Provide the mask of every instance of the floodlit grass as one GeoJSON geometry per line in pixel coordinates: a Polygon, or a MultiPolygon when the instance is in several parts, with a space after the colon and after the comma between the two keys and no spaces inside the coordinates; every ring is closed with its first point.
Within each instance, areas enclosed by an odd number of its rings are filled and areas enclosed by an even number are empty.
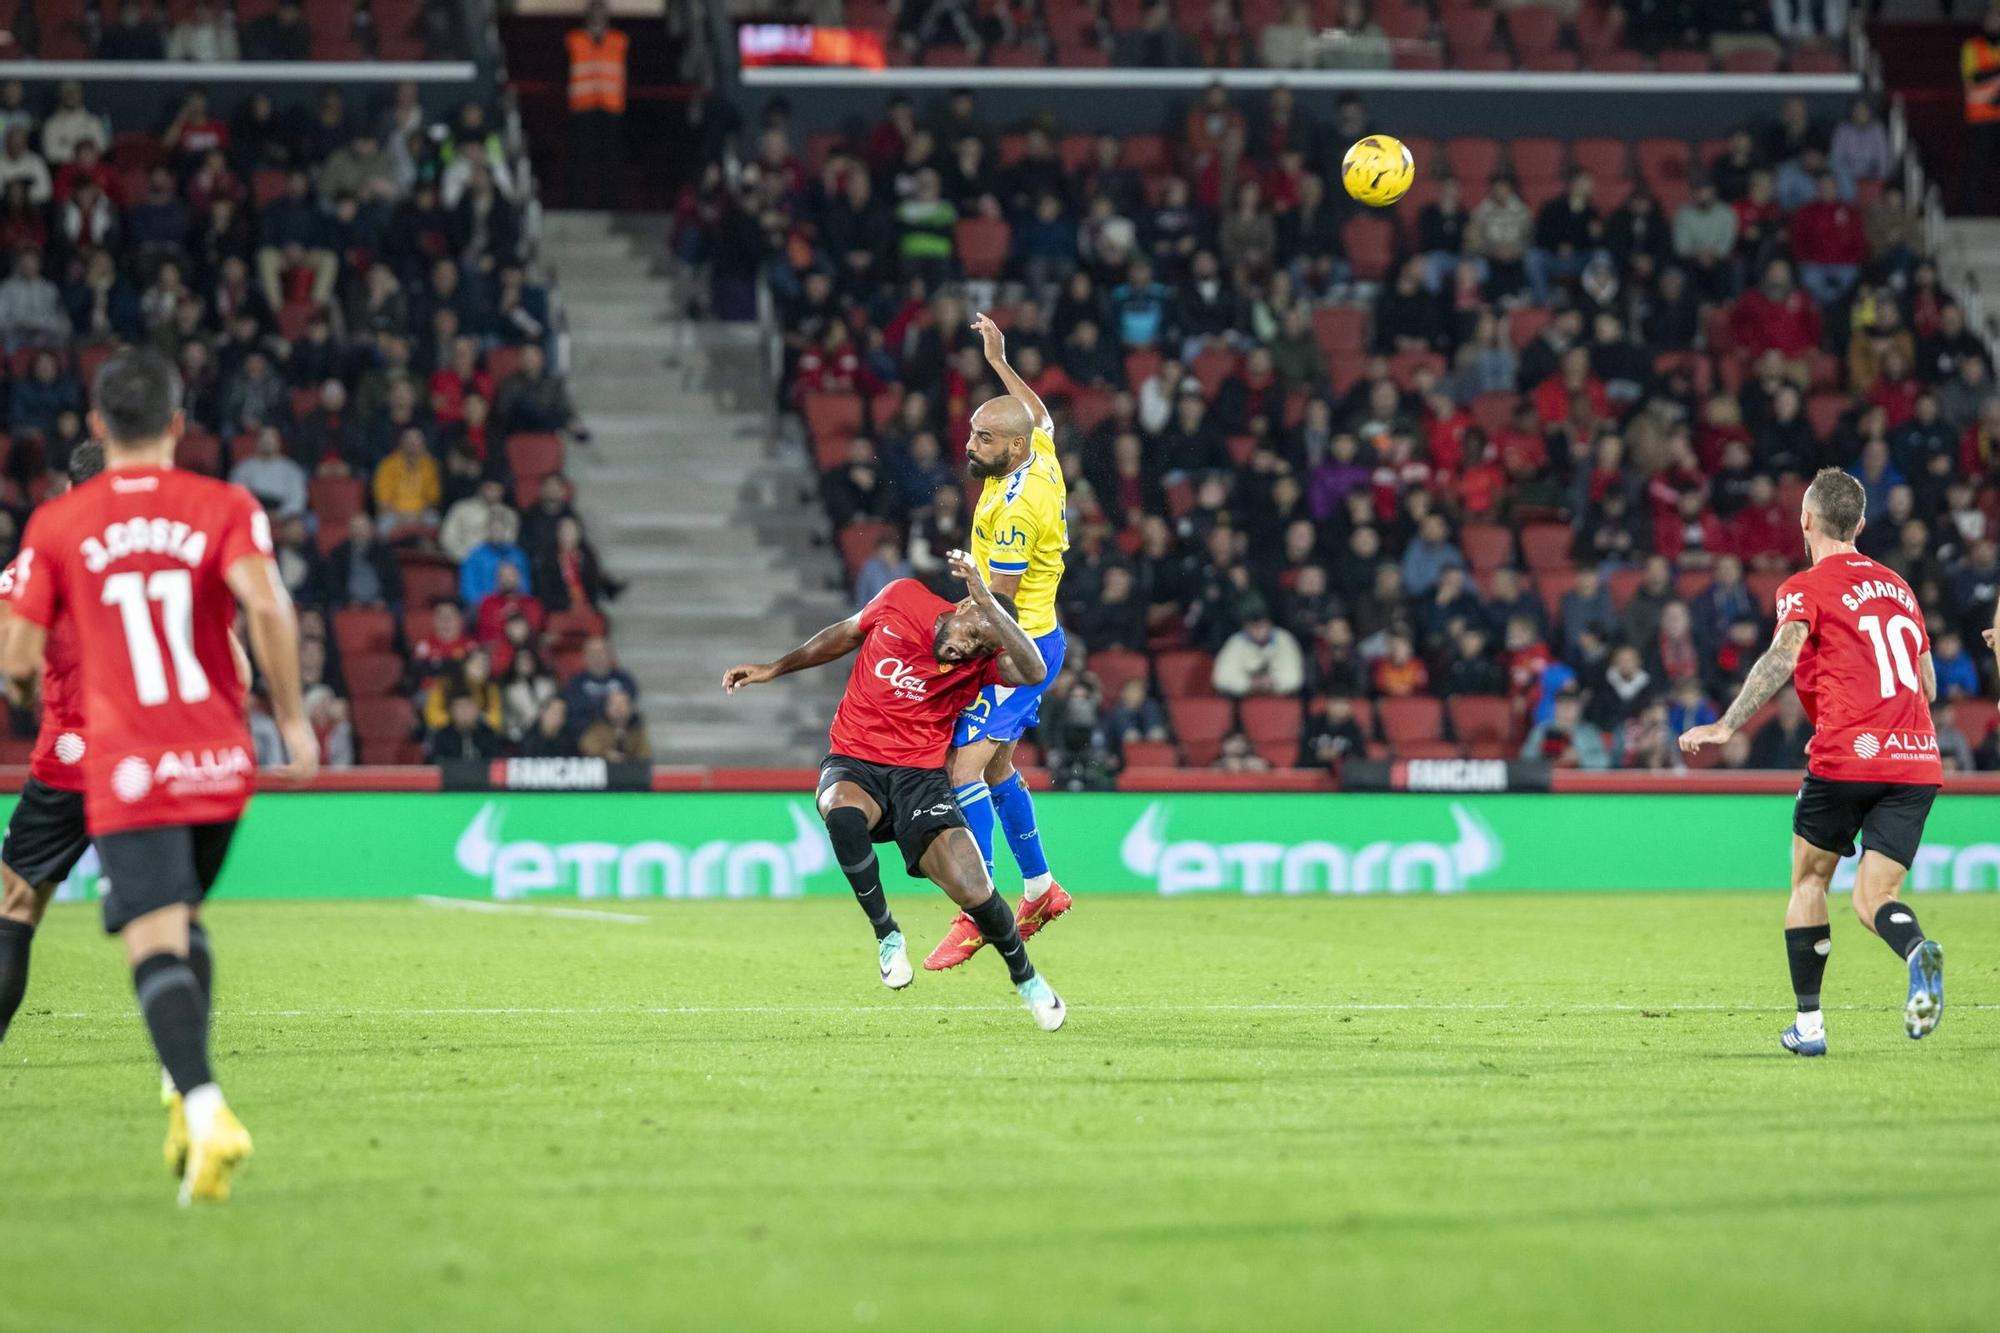
{"type": "MultiPolygon", "coordinates": [[[[1776,894],[1296,900],[1089,898],[1030,947],[1072,1007],[1065,1032],[1038,1032],[989,955],[893,996],[876,984],[870,935],[850,902],[607,905],[640,920],[449,911],[424,905],[215,904],[217,1070],[259,1147],[227,1208],[180,1214],[160,1161],[156,1078],[119,956],[84,907],[58,907],[40,935],[29,1002],[0,1054],[0,1329],[753,1329],[1705,1329],[1992,1329],[2000,1296],[2000,1008],[2000,899],[1922,898],[1918,910],[1947,952],[1947,1016],[1924,1044],[1900,1033],[1901,967],[1850,919],[1838,920],[1829,986],[1831,1057],[1805,1062],[1777,1048],[1790,1005],[1776,894]]],[[[950,914],[941,896],[897,899],[915,957],[928,950],[950,914]]]]}

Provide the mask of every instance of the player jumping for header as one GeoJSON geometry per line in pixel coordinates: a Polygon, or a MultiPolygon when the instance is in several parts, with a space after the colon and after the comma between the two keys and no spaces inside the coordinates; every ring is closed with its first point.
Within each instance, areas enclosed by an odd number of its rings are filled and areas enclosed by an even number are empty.
{"type": "MultiPolygon", "coordinates": [[[[1044,676],[1030,685],[996,684],[985,689],[958,720],[947,765],[951,786],[991,875],[996,817],[1024,879],[1024,895],[1017,921],[1024,940],[1073,906],[1071,897],[1052,877],[1040,840],[1031,796],[1012,759],[1021,734],[1038,721],[1040,698],[1062,669],[1067,641],[1056,620],[1055,601],[1067,548],[1066,487],[1053,445],[1051,417],[1040,398],[1007,363],[1001,329],[982,313],[971,326],[981,335],[986,358],[1009,392],[986,402],[972,416],[967,446],[968,472],[985,483],[973,520],[973,555],[995,592],[1012,596],[1019,605],[1021,627],[1032,637],[1046,667],[1044,676]]],[[[986,941],[976,921],[962,912],[924,964],[939,971],[965,962],[986,941]]]]}
{"type": "Polygon", "coordinates": [[[1827,1050],[1819,990],[1830,950],[1827,893],[1839,860],[1853,853],[1857,830],[1864,848],[1855,876],[1853,903],[1857,916],[1908,964],[1905,1033],[1915,1040],[1935,1029],[1943,1009],[1942,949],[1923,935],[1913,911],[1898,898],[1943,775],[1929,705],[1936,697],[1936,677],[1921,609],[1904,579],[1855,548],[1865,517],[1865,491],[1851,475],[1832,467],[1819,472],[1805,494],[1800,520],[1812,566],[1786,580],[1777,593],[1777,634],[1720,722],[1691,729],[1679,739],[1685,752],[1724,743],[1792,678],[1813,727],[1807,774],[1795,803],[1791,894],[1784,932],[1798,1013],[1780,1041],[1799,1056],[1819,1056],[1827,1050]]]}
{"type": "Polygon", "coordinates": [[[965,581],[969,596],[957,605],[936,596],[914,579],[893,581],[856,615],[828,627],[774,663],[733,665],[722,678],[727,693],[859,652],[831,726],[830,751],[821,768],[817,803],[838,861],[876,934],[880,980],[894,990],[914,980],[902,933],[886,903],[874,843],[895,840],[911,877],[926,877],[941,887],[1005,960],[1012,981],[1040,1028],[1053,1032],[1065,1022],[1063,1001],[1031,964],[1009,904],[996,892],[960,806],[951,797],[943,766],[955,719],[980,691],[995,684],[1038,686],[1046,676],[1042,654],[1014,617],[1011,599],[991,591],[966,553],[953,550],[948,558],[953,574],[965,581]]]}

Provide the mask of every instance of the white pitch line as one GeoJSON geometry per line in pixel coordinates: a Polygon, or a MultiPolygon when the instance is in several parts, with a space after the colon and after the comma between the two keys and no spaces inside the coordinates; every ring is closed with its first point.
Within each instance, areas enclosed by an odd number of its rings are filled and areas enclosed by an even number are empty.
{"type": "MultiPolygon", "coordinates": [[[[220,1010],[230,1018],[363,1018],[799,1015],[841,1016],[870,1014],[1011,1012],[1018,1006],[985,1004],[925,1005],[891,1002],[872,1005],[617,1006],[597,1007],[490,1007],[220,1010]]],[[[1356,1003],[1295,1003],[1084,1004],[1085,1011],[1103,1013],[1184,1013],[1513,1012],[1546,1014],[1615,1013],[1790,1013],[1790,1007],[1761,1004],[1629,1004],[1589,1003],[1569,1005],[1494,1003],[1356,1003]]],[[[70,1020],[117,1020],[131,1017],[129,1010],[53,1012],[42,1016],[70,1020]]],[[[1835,1012],[1891,1012],[1895,1006],[1851,1004],[1824,1007],[1835,1012]]],[[[2000,1003],[1958,1003],[1953,1010],[2000,1010],[2000,1003]]]]}
{"type": "Polygon", "coordinates": [[[593,909],[541,905],[500,903],[486,900],[458,898],[429,895],[415,895],[414,902],[431,907],[495,914],[529,914],[571,919],[601,921],[622,924],[646,924],[652,919],[645,915],[593,909]]]}

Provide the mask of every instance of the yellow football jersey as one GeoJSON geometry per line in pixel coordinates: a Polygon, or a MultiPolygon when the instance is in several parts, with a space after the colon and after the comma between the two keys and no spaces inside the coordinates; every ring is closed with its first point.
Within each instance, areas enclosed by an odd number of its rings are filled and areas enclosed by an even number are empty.
{"type": "Polygon", "coordinates": [[[1033,637],[1045,634],[1057,628],[1055,602],[1067,547],[1066,488],[1051,436],[1039,427],[1032,432],[1030,456],[1018,469],[1002,477],[987,478],[973,518],[972,554],[988,580],[997,575],[1020,575],[1020,584],[1014,596],[1022,628],[1033,637]]]}

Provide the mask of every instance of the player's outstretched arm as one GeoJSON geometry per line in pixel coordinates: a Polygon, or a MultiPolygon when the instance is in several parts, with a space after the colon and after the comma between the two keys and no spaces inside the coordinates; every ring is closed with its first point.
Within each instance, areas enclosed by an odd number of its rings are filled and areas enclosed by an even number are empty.
{"type": "Polygon", "coordinates": [[[1001,380],[1009,395],[1022,402],[1028,409],[1034,426],[1045,431],[1052,430],[1052,419],[1043,401],[1009,364],[1004,353],[1004,333],[988,314],[978,313],[971,327],[981,335],[985,358],[1001,380]]]}
{"type": "Polygon", "coordinates": [[[33,704],[47,637],[42,627],[11,613],[11,608],[5,608],[4,617],[0,617],[0,662],[0,675],[4,675],[6,698],[11,705],[25,709],[33,704]]]}
{"type": "Polygon", "coordinates": [[[1938,688],[1933,659],[1930,651],[1926,651],[1920,655],[1918,662],[1919,672],[1927,704],[1935,704],[1938,697],[1938,688]]]}
{"type": "Polygon", "coordinates": [[[1800,651],[1808,634],[1808,628],[1803,621],[1789,621],[1781,626],[1771,646],[1752,667],[1741,690],[1720,721],[1690,729],[1679,738],[1680,748],[1691,755],[1706,745],[1726,743],[1772,698],[1792,680],[1800,651]]]}
{"type": "Polygon", "coordinates": [[[969,553],[954,549],[947,556],[948,566],[954,576],[964,581],[970,597],[979,606],[1000,639],[1002,648],[999,665],[1002,682],[1009,685],[1038,685],[1046,678],[1047,669],[1038,647],[1013,616],[998,602],[969,553]]]}
{"type": "Polygon", "coordinates": [[[302,698],[296,613],[275,561],[265,555],[243,555],[225,569],[225,580],[245,614],[252,651],[266,679],[273,714],[290,759],[283,772],[300,782],[310,779],[319,769],[318,739],[305,715],[302,698]]]}
{"type": "Polygon", "coordinates": [[[847,655],[859,647],[863,637],[858,614],[824,628],[804,643],[774,662],[761,664],[739,664],[726,670],[722,684],[725,693],[733,693],[745,686],[767,682],[778,677],[829,663],[847,655]]]}

